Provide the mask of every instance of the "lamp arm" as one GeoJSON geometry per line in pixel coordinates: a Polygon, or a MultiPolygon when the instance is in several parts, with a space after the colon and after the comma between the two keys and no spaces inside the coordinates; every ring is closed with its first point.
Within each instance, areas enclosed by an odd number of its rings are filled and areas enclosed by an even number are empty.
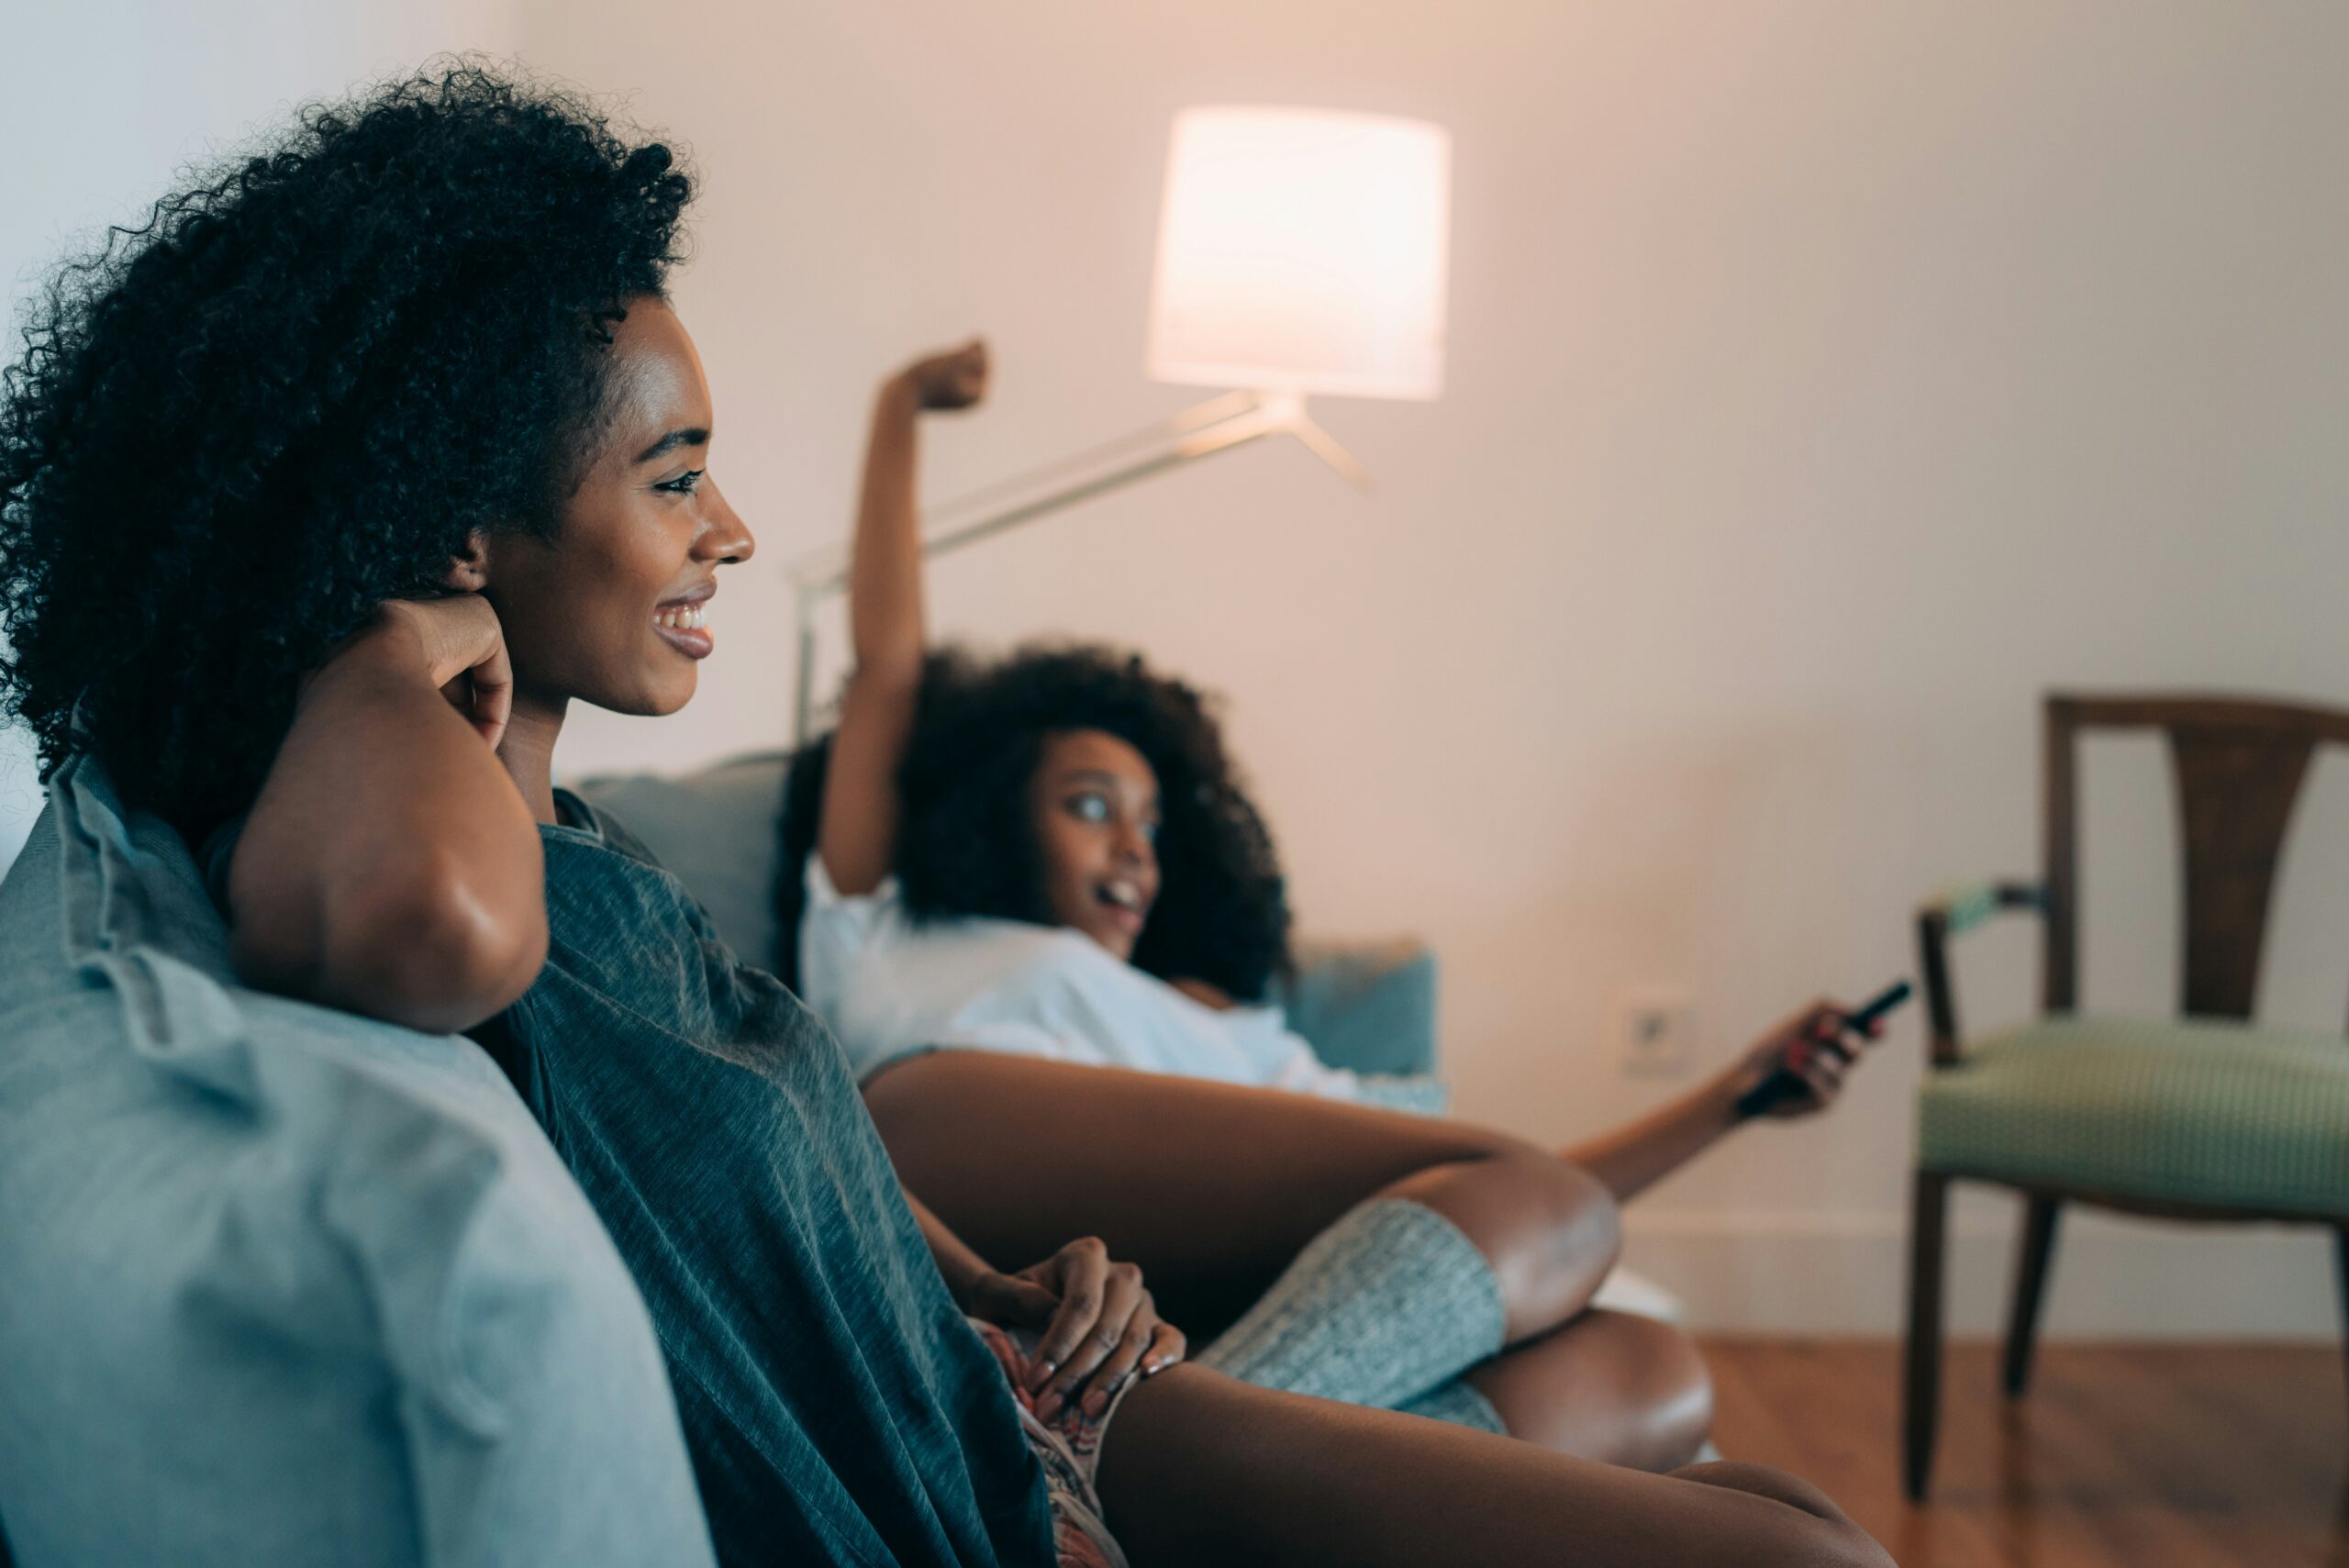
{"type": "MultiPolygon", "coordinates": [[[[1304,397],[1294,393],[1238,391],[1196,406],[1141,431],[930,509],[932,519],[984,508],[978,517],[926,530],[921,543],[924,559],[934,559],[1183,464],[1273,435],[1290,434],[1351,484],[1366,492],[1371,484],[1364,466],[1307,415],[1304,397]]],[[[849,567],[847,550],[835,545],[807,555],[791,566],[798,628],[798,655],[793,710],[793,745],[804,744],[811,726],[815,610],[846,587],[849,567]]]]}
{"type": "Polygon", "coordinates": [[[1290,431],[1300,442],[1356,489],[1365,494],[1372,492],[1375,486],[1367,469],[1349,451],[1305,412],[1300,399],[1290,431]]]}

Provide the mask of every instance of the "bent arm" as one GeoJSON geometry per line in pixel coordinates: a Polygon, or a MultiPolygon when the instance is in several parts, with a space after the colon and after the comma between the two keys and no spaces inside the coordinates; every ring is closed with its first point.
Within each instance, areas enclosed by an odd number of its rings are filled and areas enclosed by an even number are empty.
{"type": "Polygon", "coordinates": [[[989,366],[985,343],[974,340],[959,349],[918,360],[882,384],[873,412],[849,580],[849,607],[855,663],[832,741],[816,845],[837,891],[850,896],[871,893],[893,866],[900,813],[896,773],[911,735],[927,644],[923,600],[923,559],[917,508],[917,421],[921,411],[968,408],[985,395],[989,366]]]}
{"type": "Polygon", "coordinates": [[[884,384],[874,408],[852,558],[849,609],[855,662],[834,736],[822,800],[818,848],[833,885],[845,896],[870,893],[886,877],[893,863],[898,816],[896,773],[910,735],[927,640],[922,594],[922,562],[916,499],[918,391],[907,376],[899,375],[884,384]]]}
{"type": "Polygon", "coordinates": [[[831,767],[825,776],[825,806],[815,845],[834,887],[852,897],[880,886],[897,851],[897,762],[914,728],[914,703],[921,693],[921,658],[928,642],[921,609],[921,529],[913,502],[917,395],[906,375],[896,375],[881,387],[864,454],[864,493],[857,506],[857,533],[848,573],[848,624],[857,661],[841,706],[841,725],[831,737],[831,767]]]}
{"type": "Polygon", "coordinates": [[[531,814],[484,736],[436,690],[422,640],[406,621],[394,616],[363,635],[312,678],[235,849],[228,880],[233,961],[239,976],[257,986],[429,1032],[460,1031],[495,1015],[529,988],[545,957],[547,934],[541,850],[531,814]]]}

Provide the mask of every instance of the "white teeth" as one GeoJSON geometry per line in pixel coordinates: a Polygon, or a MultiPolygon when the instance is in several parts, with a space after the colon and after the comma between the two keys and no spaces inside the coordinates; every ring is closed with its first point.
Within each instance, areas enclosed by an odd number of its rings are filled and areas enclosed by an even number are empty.
{"type": "Polygon", "coordinates": [[[660,613],[655,617],[658,626],[674,629],[702,629],[708,624],[707,606],[697,605],[683,609],[660,613]]]}

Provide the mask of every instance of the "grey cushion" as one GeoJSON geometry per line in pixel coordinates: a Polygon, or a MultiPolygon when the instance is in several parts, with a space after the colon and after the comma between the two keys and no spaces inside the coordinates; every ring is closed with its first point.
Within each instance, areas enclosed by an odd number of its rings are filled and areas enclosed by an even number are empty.
{"type": "Polygon", "coordinates": [[[1346,943],[1301,941],[1297,944],[1297,972],[1279,984],[1277,995],[1294,1029],[1307,1040],[1324,1062],[1366,1073],[1424,1074],[1436,1071],[1436,962],[1433,953],[1417,939],[1346,943]]]}
{"type": "Polygon", "coordinates": [[[779,940],[773,896],[780,851],[780,819],[786,754],[769,751],[726,761],[678,778],[647,774],[606,775],[584,780],[571,786],[595,807],[610,812],[648,847],[662,866],[680,880],[707,912],[722,939],[735,952],[755,965],[773,967],[779,940]]]}
{"type": "MultiPolygon", "coordinates": [[[[779,822],[786,755],[769,751],[733,759],[681,777],[635,774],[592,777],[573,786],[592,804],[611,810],[703,904],[727,943],[755,962],[773,963],[778,938],[772,891],[780,854],[779,822]]],[[[1402,939],[1384,942],[1298,943],[1299,970],[1278,992],[1291,1024],[1330,1065],[1378,1073],[1428,1073],[1435,1070],[1435,960],[1422,943],[1402,939]]]]}
{"type": "Polygon", "coordinates": [[[0,1507],[19,1565],[162,1563],[268,1568],[310,1565],[709,1563],[711,1551],[662,1363],[642,1302],[589,1206],[505,1078],[477,1048],[243,989],[232,978],[225,932],[184,841],[153,817],[123,813],[99,769],[85,758],[61,770],[27,849],[0,887],[0,1507]]]}

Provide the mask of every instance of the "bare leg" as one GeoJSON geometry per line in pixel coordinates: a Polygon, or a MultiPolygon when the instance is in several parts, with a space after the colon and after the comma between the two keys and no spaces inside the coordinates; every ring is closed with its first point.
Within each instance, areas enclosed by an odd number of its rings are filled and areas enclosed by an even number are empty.
{"type": "Polygon", "coordinates": [[[1197,1367],[1176,1367],[1132,1391],[1108,1430],[1098,1478],[1109,1526],[1138,1568],[1197,1564],[1330,1564],[1331,1568],[1570,1564],[1582,1568],[1889,1568],[1890,1558],[1819,1492],[1793,1478],[1749,1465],[1701,1465],[1667,1478],[1611,1467],[1459,1428],[1252,1387],[1197,1367]]]}
{"type": "Polygon", "coordinates": [[[1595,1180],[1549,1152],[1493,1131],[1282,1092],[1009,1056],[946,1051],[900,1062],[867,1085],[866,1100],[905,1184],[985,1257],[1043,1258],[1075,1235],[1099,1235],[1117,1256],[1141,1264],[1163,1313],[1202,1343],[1260,1295],[1306,1242],[1363,1200],[1379,1195],[1416,1199],[1455,1223],[1496,1269],[1511,1342],[1546,1332],[1581,1311],[1615,1260],[1620,1240],[1613,1204],[1595,1180]]]}
{"type": "Polygon", "coordinates": [[[1567,1326],[1512,1350],[1468,1373],[1468,1379],[1492,1404],[1510,1435],[1564,1453],[1650,1472],[1665,1472],[1688,1464],[1709,1436],[1713,1404],[1709,1376],[1696,1347],[1679,1329],[1651,1318],[1601,1309],[1586,1312],[1567,1326]]]}

